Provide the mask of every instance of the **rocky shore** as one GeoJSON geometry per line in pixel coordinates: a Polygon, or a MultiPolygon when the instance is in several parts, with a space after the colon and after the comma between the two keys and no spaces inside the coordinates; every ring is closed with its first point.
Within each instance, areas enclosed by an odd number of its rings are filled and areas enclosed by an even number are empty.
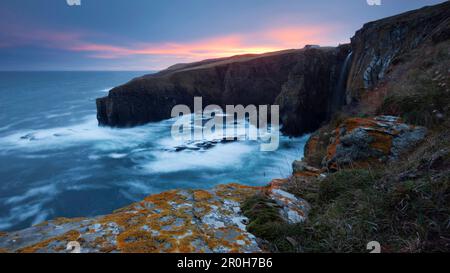
{"type": "Polygon", "coordinates": [[[83,252],[363,252],[368,241],[380,241],[383,252],[429,252],[450,250],[450,89],[449,69],[450,65],[450,2],[369,23],[356,33],[350,44],[332,48],[309,48],[257,55],[239,56],[174,66],[154,75],[143,76],[110,91],[108,96],[97,100],[98,118],[101,125],[124,127],[137,125],[169,117],[172,106],[179,104],[191,105],[193,96],[202,96],[206,104],[280,104],[282,124],[286,134],[295,135],[314,131],[305,147],[304,158],[294,162],[292,176],[272,181],[267,187],[250,187],[237,184],[222,185],[208,190],[174,190],[157,194],[107,215],[90,218],[52,220],[20,231],[0,234],[0,252],[68,252],[67,243],[77,240],[83,252]],[[346,88],[339,87],[339,76],[346,74],[346,88]],[[350,55],[351,59],[348,74],[344,64],[350,55]]]}

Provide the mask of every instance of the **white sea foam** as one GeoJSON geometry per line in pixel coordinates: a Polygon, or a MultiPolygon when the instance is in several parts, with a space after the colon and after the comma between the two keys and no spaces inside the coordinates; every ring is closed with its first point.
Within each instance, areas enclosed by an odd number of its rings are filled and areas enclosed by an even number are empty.
{"type": "Polygon", "coordinates": [[[165,173],[189,170],[225,169],[238,166],[243,163],[243,157],[250,154],[255,151],[257,147],[242,143],[235,142],[224,145],[219,145],[215,147],[199,153],[192,151],[173,152],[169,151],[156,151],[152,153],[153,157],[157,159],[150,162],[144,163],[142,165],[143,170],[148,173],[165,173]]]}
{"type": "Polygon", "coordinates": [[[31,218],[34,218],[33,223],[38,219],[39,220],[44,217],[39,216],[47,213],[42,208],[42,202],[38,203],[32,203],[14,206],[9,212],[9,215],[5,217],[0,217],[0,230],[4,230],[12,227],[15,223],[25,221],[31,218]]]}
{"type": "Polygon", "coordinates": [[[150,125],[143,127],[139,127],[128,129],[115,129],[107,127],[99,127],[95,116],[88,116],[80,123],[63,127],[57,127],[45,129],[29,130],[25,130],[17,131],[9,135],[0,137],[0,151],[23,150],[30,152],[45,150],[59,149],[79,145],[85,143],[92,143],[96,148],[106,151],[115,151],[122,149],[134,147],[140,143],[148,141],[153,132],[160,130],[160,128],[154,128],[150,125]]]}
{"type": "MultiPolygon", "coordinates": [[[[99,127],[95,115],[91,114],[66,126],[43,129],[37,129],[3,132],[0,138],[0,154],[19,156],[39,163],[52,157],[60,157],[77,168],[68,168],[60,173],[49,173],[49,177],[41,181],[34,181],[19,194],[6,197],[0,200],[8,211],[0,216],[0,229],[8,229],[21,222],[37,223],[52,217],[53,211],[50,203],[59,195],[72,191],[103,189],[109,190],[116,189],[125,198],[135,201],[145,195],[158,192],[168,187],[159,185],[161,177],[170,177],[163,181],[172,187],[189,186],[196,181],[210,182],[216,178],[224,180],[230,177],[242,177],[239,182],[254,183],[255,177],[262,177],[261,183],[266,183],[272,178],[289,175],[291,160],[300,158],[302,154],[301,148],[306,139],[291,139],[281,136],[281,145],[292,142],[296,148],[286,147],[271,153],[260,153],[258,142],[242,141],[222,143],[222,135],[205,131],[204,139],[195,141],[173,139],[169,131],[176,118],[133,128],[123,129],[99,127]],[[128,158],[133,165],[119,170],[114,170],[109,166],[118,166],[120,158],[128,158]],[[73,160],[68,160],[74,147],[82,151],[81,158],[75,155],[73,160]],[[111,179],[109,172],[115,172],[120,175],[125,174],[126,179],[119,180],[111,179]],[[194,178],[185,177],[185,172],[194,171],[194,178]],[[212,141],[215,143],[207,147],[202,146],[212,141]],[[246,181],[246,177],[253,178],[250,182],[246,181]],[[177,151],[179,146],[186,147],[177,151]],[[148,178],[141,180],[143,175],[148,178]],[[90,179],[90,175],[96,178],[90,179]]],[[[237,128],[237,136],[244,136],[247,124],[239,122],[237,128]]],[[[193,128],[191,117],[184,117],[186,124],[193,128]]]]}
{"type": "Polygon", "coordinates": [[[107,87],[109,88],[105,88],[98,91],[102,93],[108,92],[115,87],[107,87]]]}
{"type": "Polygon", "coordinates": [[[52,196],[56,194],[56,186],[53,184],[49,184],[51,185],[46,185],[34,188],[31,189],[20,195],[11,197],[6,200],[4,204],[14,204],[22,202],[30,198],[35,197],[39,195],[52,196]]]}
{"type": "Polygon", "coordinates": [[[128,155],[125,153],[112,153],[108,155],[111,158],[116,159],[120,159],[125,157],[128,155]]]}

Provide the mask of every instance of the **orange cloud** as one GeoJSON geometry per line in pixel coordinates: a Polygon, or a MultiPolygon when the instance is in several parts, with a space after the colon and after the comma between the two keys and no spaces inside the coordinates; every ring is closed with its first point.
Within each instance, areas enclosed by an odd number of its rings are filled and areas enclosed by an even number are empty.
{"type": "Polygon", "coordinates": [[[180,43],[168,43],[170,42],[143,44],[135,44],[128,47],[103,44],[78,42],[68,48],[69,50],[83,52],[89,52],[91,57],[96,58],[118,58],[135,55],[148,55],[177,56],[196,59],[207,58],[212,58],[243,54],[255,53],[256,54],[292,48],[298,48],[303,46],[308,43],[316,43],[321,44],[326,41],[320,38],[333,30],[329,27],[288,27],[284,28],[271,29],[263,32],[244,34],[238,34],[216,37],[195,41],[180,43]]]}
{"type": "Polygon", "coordinates": [[[0,36],[5,38],[0,44],[0,48],[17,47],[30,45],[83,53],[87,58],[104,59],[120,59],[127,63],[144,62],[156,69],[161,69],[176,62],[188,62],[211,58],[216,58],[251,53],[256,54],[293,48],[300,48],[307,44],[335,45],[343,41],[334,41],[332,37],[336,31],[336,26],[323,25],[321,26],[316,25],[312,26],[287,26],[270,28],[263,31],[225,35],[183,42],[130,43],[121,45],[106,43],[91,42],[92,37],[96,37],[96,33],[76,32],[58,32],[49,30],[29,29],[18,26],[12,26],[7,30],[0,28],[0,36]]]}

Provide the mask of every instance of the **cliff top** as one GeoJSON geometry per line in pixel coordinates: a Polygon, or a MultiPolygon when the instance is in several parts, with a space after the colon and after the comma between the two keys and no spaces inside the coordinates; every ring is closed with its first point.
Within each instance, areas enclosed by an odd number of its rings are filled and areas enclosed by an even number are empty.
{"type": "Polygon", "coordinates": [[[228,57],[210,59],[206,59],[201,61],[190,63],[179,63],[171,66],[157,73],[153,74],[145,75],[139,78],[157,77],[175,73],[175,72],[179,72],[200,69],[210,68],[212,67],[234,63],[250,61],[254,60],[259,59],[288,54],[296,53],[311,49],[328,51],[333,49],[334,47],[313,47],[315,48],[288,49],[279,51],[269,52],[258,54],[250,54],[236,55],[228,57]]]}
{"type": "MultiPolygon", "coordinates": [[[[428,17],[428,18],[432,17],[436,14],[443,12],[448,12],[448,9],[450,9],[450,0],[437,5],[425,6],[419,9],[409,11],[399,14],[377,20],[365,23],[362,28],[367,28],[376,25],[393,25],[403,23],[401,22],[413,21],[417,20],[422,17],[428,17]]],[[[450,14],[447,15],[450,16],[450,14]]]]}

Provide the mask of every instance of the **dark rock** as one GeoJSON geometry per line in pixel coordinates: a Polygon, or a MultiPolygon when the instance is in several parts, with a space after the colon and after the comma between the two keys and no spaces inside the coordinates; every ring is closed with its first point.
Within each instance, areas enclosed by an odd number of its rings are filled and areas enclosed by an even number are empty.
{"type": "Polygon", "coordinates": [[[193,110],[194,96],[201,96],[203,100],[203,105],[216,104],[223,108],[227,105],[266,105],[279,104],[284,132],[293,135],[297,135],[314,130],[338,108],[343,104],[345,94],[335,94],[336,90],[335,86],[339,78],[343,63],[349,52],[349,45],[336,48],[330,48],[290,50],[259,55],[248,55],[204,61],[190,64],[182,64],[173,66],[156,74],[137,78],[122,86],[116,87],[110,91],[107,97],[97,99],[97,117],[100,125],[123,127],[139,125],[149,122],[170,118],[172,107],[178,104],[185,104],[193,110]]]}
{"type": "Polygon", "coordinates": [[[311,172],[315,173],[319,173],[320,171],[319,169],[309,166],[306,162],[302,161],[295,160],[292,164],[293,172],[294,174],[297,173],[311,172]]]}
{"type": "Polygon", "coordinates": [[[450,1],[437,5],[423,8],[387,18],[365,24],[362,29],[358,30],[355,35],[351,40],[351,44],[353,52],[353,61],[348,80],[348,91],[347,102],[354,100],[358,100],[365,90],[369,90],[376,86],[380,81],[384,79],[391,65],[403,58],[408,58],[407,53],[427,42],[438,43],[450,39],[450,1]]]}

